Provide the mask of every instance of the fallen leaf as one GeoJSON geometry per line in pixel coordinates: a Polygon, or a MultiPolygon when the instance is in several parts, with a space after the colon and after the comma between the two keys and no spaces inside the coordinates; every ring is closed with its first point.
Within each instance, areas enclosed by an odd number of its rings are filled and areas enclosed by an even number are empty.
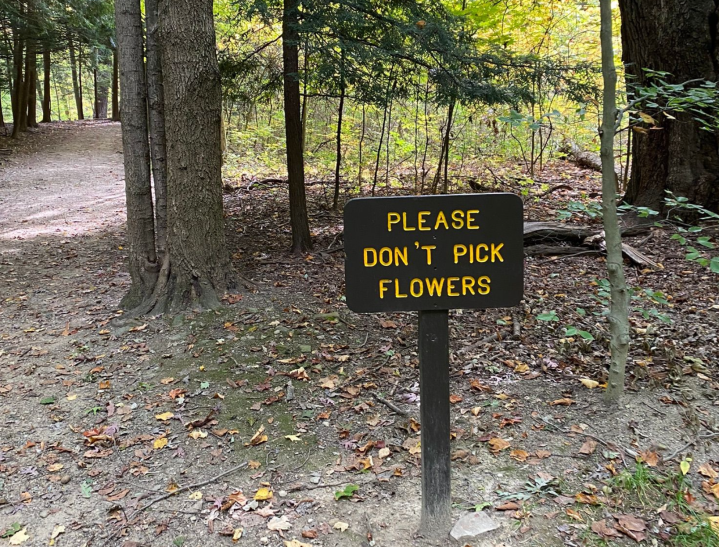
{"type": "Polygon", "coordinates": [[[496,511],[515,511],[520,509],[520,507],[516,502],[510,501],[508,501],[496,507],[495,508],[496,511]]]}
{"type": "Polygon", "coordinates": [[[591,527],[592,531],[604,538],[619,537],[619,532],[615,529],[606,525],[606,522],[603,520],[592,522],[591,527]]]}
{"type": "Polygon", "coordinates": [[[232,542],[237,542],[242,537],[244,529],[242,528],[236,528],[238,529],[234,529],[232,537],[232,542]]]}
{"type": "Polygon", "coordinates": [[[708,462],[703,464],[698,468],[697,472],[702,475],[709,478],[716,478],[719,474],[716,470],[715,471],[711,465],[708,462]]]}
{"type": "Polygon", "coordinates": [[[285,531],[291,529],[291,523],[286,519],[288,518],[284,515],[281,517],[273,517],[267,524],[267,528],[272,531],[285,531]]]}
{"type": "Polygon", "coordinates": [[[580,522],[584,522],[584,520],[582,516],[576,511],[568,507],[565,511],[567,515],[571,518],[580,522]]]}
{"type": "Polygon", "coordinates": [[[164,412],[166,413],[159,414],[155,416],[156,419],[162,421],[166,421],[174,417],[174,414],[171,412],[164,412]]]}
{"type": "Polygon", "coordinates": [[[10,545],[19,545],[30,539],[26,532],[27,528],[23,528],[23,529],[16,533],[11,537],[9,541],[10,545]]]}
{"type": "Polygon", "coordinates": [[[646,529],[646,522],[643,520],[633,515],[627,514],[617,515],[616,517],[620,526],[629,530],[637,532],[640,532],[646,529]]]}
{"type": "Polygon", "coordinates": [[[589,389],[593,389],[599,386],[599,382],[586,378],[584,378],[579,381],[583,384],[583,385],[589,389]]]}
{"type": "Polygon", "coordinates": [[[490,449],[493,453],[497,453],[510,447],[510,443],[504,439],[498,438],[491,438],[488,442],[490,449]]]}
{"type": "Polygon", "coordinates": [[[192,493],[188,496],[188,499],[195,501],[201,500],[203,497],[203,493],[199,490],[192,493]]]}
{"type": "Polygon", "coordinates": [[[77,394],[68,394],[66,397],[67,400],[69,401],[73,401],[77,399],[77,394]]]}
{"type": "Polygon", "coordinates": [[[153,447],[155,450],[159,450],[165,447],[168,443],[168,439],[166,437],[162,437],[157,439],[153,442],[153,447]]]}
{"type": "Polygon", "coordinates": [[[299,541],[295,539],[294,539],[290,541],[285,540],[284,542],[284,546],[287,547],[312,547],[312,545],[308,543],[304,543],[299,541]]]}
{"type": "Polygon", "coordinates": [[[62,469],[63,469],[64,465],[61,463],[54,463],[56,464],[52,464],[47,467],[48,472],[54,473],[62,469]]]}
{"type": "Polygon", "coordinates": [[[647,466],[652,467],[657,467],[659,459],[659,455],[655,452],[647,450],[648,451],[643,451],[638,454],[642,462],[644,462],[647,466]]]}
{"type": "Polygon", "coordinates": [[[65,526],[61,525],[55,525],[51,534],[51,536],[49,541],[49,545],[51,546],[55,545],[55,539],[61,534],[65,532],[65,526]]]}
{"type": "Polygon", "coordinates": [[[551,402],[550,401],[549,406],[569,406],[576,403],[575,402],[575,401],[569,398],[563,398],[551,402]]]}
{"type": "Polygon", "coordinates": [[[307,530],[303,530],[301,534],[303,538],[310,539],[315,539],[318,537],[318,533],[316,529],[309,529],[307,530]]]}
{"type": "Polygon", "coordinates": [[[261,462],[253,460],[250,460],[248,463],[248,467],[253,470],[257,469],[261,466],[261,462]]]}
{"type": "Polygon", "coordinates": [[[597,442],[592,439],[587,439],[580,448],[579,453],[585,455],[590,455],[594,453],[597,447],[597,442]]]}
{"type": "Polygon", "coordinates": [[[339,521],[338,521],[334,524],[333,528],[340,531],[340,532],[344,532],[350,527],[347,523],[339,521]]]}
{"type": "Polygon", "coordinates": [[[262,487],[255,493],[254,498],[257,501],[265,501],[273,498],[273,493],[270,489],[266,487],[262,487]]]}
{"type": "Polygon", "coordinates": [[[190,437],[196,440],[202,438],[206,438],[208,435],[208,433],[204,431],[199,429],[195,429],[188,434],[188,437],[190,437]]]}
{"type": "Polygon", "coordinates": [[[719,534],[719,516],[710,516],[712,517],[708,517],[709,522],[712,529],[715,533],[719,534]]]}
{"type": "Polygon", "coordinates": [[[127,496],[127,493],[128,495],[130,491],[129,489],[125,489],[108,496],[104,499],[111,502],[118,501],[123,498],[127,496]]]}
{"type": "Polygon", "coordinates": [[[391,451],[389,448],[385,447],[378,451],[378,456],[383,459],[387,458],[391,453],[391,451]]]}
{"type": "Polygon", "coordinates": [[[460,402],[464,399],[461,396],[452,394],[451,396],[450,394],[449,400],[451,404],[455,404],[460,402]]]}
{"type": "Polygon", "coordinates": [[[550,451],[540,449],[535,452],[536,457],[542,459],[548,458],[552,455],[550,451]]]}
{"type": "Polygon", "coordinates": [[[292,442],[298,442],[302,439],[299,436],[295,435],[287,435],[284,437],[292,442]]]}
{"type": "Polygon", "coordinates": [[[514,459],[517,461],[522,462],[526,461],[529,455],[529,453],[523,450],[519,449],[515,449],[510,452],[510,458],[514,459]]]}

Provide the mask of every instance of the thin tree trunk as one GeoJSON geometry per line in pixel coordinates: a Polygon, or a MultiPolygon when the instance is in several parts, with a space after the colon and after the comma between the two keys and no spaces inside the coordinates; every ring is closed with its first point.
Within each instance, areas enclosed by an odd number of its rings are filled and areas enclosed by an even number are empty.
{"type": "Polygon", "coordinates": [[[167,227],[167,180],[166,147],[163,76],[162,69],[158,22],[158,5],[157,0],[145,0],[147,36],[147,76],[152,172],[155,194],[156,236],[158,254],[162,260],[166,251],[167,227]]]}
{"type": "Polygon", "coordinates": [[[123,109],[122,137],[124,157],[127,216],[128,263],[132,284],[129,291],[122,301],[121,306],[126,309],[133,309],[152,295],[158,277],[159,267],[156,254],[153,207],[150,177],[150,164],[147,119],[147,104],[144,63],[143,33],[140,0],[115,0],[115,15],[123,109]]]}
{"type": "Polygon", "coordinates": [[[14,75],[14,66],[16,50],[16,42],[14,42],[12,46],[12,62],[9,56],[6,60],[6,69],[7,73],[8,89],[11,100],[11,115],[15,116],[14,115],[16,110],[16,98],[14,84],[15,80],[14,75]]]}
{"type": "Polygon", "coordinates": [[[205,308],[217,307],[226,291],[234,288],[236,276],[231,264],[225,238],[222,193],[220,136],[222,112],[221,82],[217,59],[212,0],[160,0],[158,4],[159,42],[161,57],[167,160],[167,203],[168,207],[167,246],[162,273],[155,291],[154,312],[177,310],[198,304],[205,308]]]}
{"type": "Polygon", "coordinates": [[[112,121],[120,121],[119,94],[119,79],[118,56],[116,47],[113,51],[113,63],[112,86],[112,121]]]}
{"type": "Polygon", "coordinates": [[[77,68],[78,76],[79,97],[80,105],[80,109],[82,112],[82,118],[78,119],[84,119],[84,97],[82,73],[83,69],[83,62],[82,47],[78,47],[78,53],[77,58],[78,64],[77,68]]]}
{"type": "Polygon", "coordinates": [[[451,131],[453,123],[456,105],[456,101],[453,101],[450,105],[448,112],[448,117],[447,130],[445,135],[444,148],[445,159],[444,160],[444,177],[442,194],[447,194],[449,189],[448,171],[451,131]]]}
{"type": "Polygon", "coordinates": [[[34,128],[38,126],[37,119],[37,75],[36,60],[37,58],[34,46],[29,45],[28,48],[27,65],[28,69],[26,74],[28,94],[27,102],[28,106],[27,111],[27,126],[34,128]]]}
{"type": "Polygon", "coordinates": [[[304,63],[304,71],[305,77],[303,83],[302,104],[301,108],[302,114],[302,147],[303,153],[306,149],[307,143],[307,126],[309,99],[307,92],[307,81],[309,57],[309,51],[308,42],[305,40],[304,63]]]}
{"type": "Polygon", "coordinates": [[[338,118],[336,140],[336,155],[335,178],[335,182],[333,202],[333,209],[337,211],[338,207],[340,186],[340,175],[342,155],[341,145],[342,143],[342,128],[344,107],[346,88],[345,90],[344,69],[344,49],[342,52],[342,72],[340,77],[341,81],[341,91],[338,112],[338,118]]]}
{"type": "Polygon", "coordinates": [[[71,36],[68,43],[69,47],[70,62],[74,96],[78,119],[83,121],[84,117],[81,94],[78,81],[78,71],[75,46],[71,36]]]}
{"type": "Polygon", "coordinates": [[[43,98],[42,105],[43,113],[42,122],[47,123],[51,122],[51,55],[50,50],[46,48],[43,52],[43,98]]]}
{"type": "Polygon", "coordinates": [[[93,118],[98,120],[99,116],[99,103],[98,90],[98,86],[97,65],[93,69],[93,118]]]}
{"type": "Polygon", "coordinates": [[[23,59],[24,41],[18,34],[15,39],[14,48],[15,49],[13,57],[15,75],[14,76],[14,83],[12,96],[14,97],[13,106],[13,125],[12,138],[17,138],[20,132],[20,122],[22,106],[23,78],[23,59]]]}
{"type": "Polygon", "coordinates": [[[302,127],[300,107],[299,64],[299,53],[298,49],[299,37],[297,28],[299,0],[284,0],[282,25],[283,31],[282,45],[283,49],[284,97],[285,122],[290,213],[292,233],[292,252],[299,253],[311,250],[312,246],[307,212],[304,173],[304,162],[302,144],[302,127]]]}
{"type": "Polygon", "coordinates": [[[608,320],[610,328],[610,363],[606,394],[607,403],[617,404],[624,390],[625,369],[630,339],[629,333],[628,310],[629,297],[624,274],[621,235],[618,221],[614,161],[614,138],[616,130],[617,109],[616,104],[616,74],[612,38],[612,15],[611,0],[600,0],[602,69],[604,83],[603,100],[603,116],[601,133],[602,185],[602,205],[607,257],[607,266],[611,300],[608,320]]]}

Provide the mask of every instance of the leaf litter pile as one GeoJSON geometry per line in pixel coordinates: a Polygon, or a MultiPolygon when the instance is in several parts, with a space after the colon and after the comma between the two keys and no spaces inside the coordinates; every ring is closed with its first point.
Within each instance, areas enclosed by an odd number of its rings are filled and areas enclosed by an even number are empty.
{"type": "MultiPolygon", "coordinates": [[[[0,545],[223,545],[419,545],[421,431],[415,314],[352,315],[343,303],[342,216],[327,209],[323,185],[308,187],[315,252],[301,257],[288,256],[289,232],[284,185],[260,186],[245,178],[226,194],[228,241],[236,268],[258,285],[256,290],[226,295],[223,309],[125,322],[116,306],[128,286],[121,224],[97,220],[95,230],[7,238],[12,223],[23,223],[22,210],[15,209],[1,227],[0,406],[0,545]]],[[[468,511],[485,511],[502,526],[485,541],[498,545],[574,545],[617,544],[716,545],[719,525],[719,451],[717,447],[717,320],[719,312],[715,277],[685,258],[682,248],[661,228],[628,240],[661,268],[627,267],[628,278],[634,292],[627,394],[618,410],[608,410],[602,402],[608,356],[608,328],[602,312],[607,294],[602,256],[537,256],[526,259],[525,301],[518,309],[450,312],[453,503],[455,519],[468,511]]],[[[68,167],[101,160],[106,170],[121,171],[118,126],[90,126],[30,136],[43,142],[1,169],[0,177],[25,180],[28,201],[35,192],[32,175],[18,175],[31,162],[42,165],[42,154],[64,154],[68,167]],[[90,161],[72,141],[84,138],[109,142],[106,155],[90,161]]],[[[526,219],[553,222],[570,202],[594,203],[598,186],[597,175],[557,161],[542,173],[543,183],[569,185],[537,201],[527,196],[526,219]]],[[[68,183],[69,173],[55,170],[56,188],[68,183]]],[[[80,176],[74,185],[94,185],[94,175],[80,176]]],[[[566,222],[593,224],[597,220],[575,217],[566,222]]],[[[79,218],[93,211],[69,211],[79,218]]]]}

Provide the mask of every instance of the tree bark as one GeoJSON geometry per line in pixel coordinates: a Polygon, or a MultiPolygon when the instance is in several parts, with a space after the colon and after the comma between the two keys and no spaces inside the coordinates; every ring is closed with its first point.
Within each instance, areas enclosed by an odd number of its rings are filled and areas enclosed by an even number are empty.
{"type": "Polygon", "coordinates": [[[27,103],[28,107],[27,114],[27,126],[34,128],[38,126],[37,117],[37,67],[36,65],[37,57],[34,46],[28,46],[28,64],[27,62],[28,70],[26,75],[28,94],[27,103]]]}
{"type": "Polygon", "coordinates": [[[112,121],[120,121],[119,94],[119,77],[118,58],[117,47],[113,51],[113,62],[112,85],[112,121]]]}
{"type": "MultiPolygon", "coordinates": [[[[719,46],[717,40],[719,29],[719,9],[715,0],[668,0],[659,5],[651,0],[620,0],[619,5],[621,12],[623,57],[627,73],[633,81],[641,85],[647,82],[644,68],[672,73],[664,80],[672,84],[699,78],[717,83],[719,76],[719,46]]],[[[714,211],[719,210],[719,138],[717,134],[703,130],[690,113],[673,113],[677,120],[664,120],[661,115],[662,129],[634,135],[632,170],[625,200],[630,203],[662,211],[667,190],[714,211]]]]}
{"type": "Polygon", "coordinates": [[[157,251],[161,261],[166,251],[167,229],[167,179],[166,146],[163,79],[159,39],[158,19],[158,0],[145,0],[146,12],[147,42],[147,77],[150,132],[150,145],[152,172],[155,194],[156,235],[157,251]]]}
{"type": "Polygon", "coordinates": [[[222,113],[220,73],[217,60],[212,0],[160,0],[158,17],[165,104],[165,124],[167,143],[167,199],[168,205],[167,248],[162,271],[155,292],[154,312],[173,311],[197,304],[205,308],[216,308],[226,290],[234,288],[236,280],[225,242],[221,172],[220,130],[222,113]]]}
{"type": "Polygon", "coordinates": [[[299,17],[298,10],[299,0],[284,0],[282,25],[283,33],[282,43],[283,55],[284,102],[286,143],[291,229],[292,233],[292,253],[308,252],[312,247],[306,202],[302,140],[301,106],[299,76],[299,34],[297,28],[299,17]]]}
{"type": "Polygon", "coordinates": [[[68,43],[70,58],[71,70],[74,95],[78,119],[83,121],[84,116],[81,92],[78,81],[78,71],[75,46],[71,36],[68,43]]]}
{"type": "Polygon", "coordinates": [[[340,77],[341,81],[341,91],[338,112],[338,120],[336,138],[336,155],[335,178],[335,183],[333,201],[333,209],[337,211],[339,202],[340,182],[340,176],[342,156],[342,151],[341,147],[342,143],[342,127],[346,89],[344,77],[344,50],[341,55],[343,60],[342,67],[342,73],[340,77]]]}
{"type": "Polygon", "coordinates": [[[610,363],[606,394],[606,401],[611,404],[617,404],[623,392],[624,386],[626,361],[630,342],[628,312],[629,296],[624,275],[622,243],[617,211],[616,185],[614,151],[614,139],[616,131],[617,110],[616,105],[616,84],[617,78],[614,62],[611,0],[600,0],[601,26],[601,52],[604,87],[603,94],[603,117],[601,129],[602,189],[602,206],[607,256],[607,267],[610,286],[610,308],[608,318],[610,329],[610,363]]]}
{"type": "Polygon", "coordinates": [[[133,309],[152,295],[158,276],[159,266],[156,258],[153,207],[150,179],[144,59],[143,35],[140,0],[115,0],[115,15],[123,109],[122,136],[124,157],[127,216],[128,265],[132,283],[131,288],[120,304],[125,309],[133,309]]]}
{"type": "Polygon", "coordinates": [[[42,122],[47,123],[51,122],[51,55],[50,50],[46,48],[43,52],[43,98],[42,105],[43,113],[42,122]]]}

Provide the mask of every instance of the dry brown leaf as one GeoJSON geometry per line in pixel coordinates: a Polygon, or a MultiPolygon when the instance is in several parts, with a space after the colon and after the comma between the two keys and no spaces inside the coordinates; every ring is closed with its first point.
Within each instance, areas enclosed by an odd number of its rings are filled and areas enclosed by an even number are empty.
{"type": "Polygon", "coordinates": [[[555,400],[549,403],[550,406],[569,406],[576,403],[575,402],[575,401],[569,398],[563,398],[561,399],[555,400]]]}
{"type": "Polygon", "coordinates": [[[659,460],[659,455],[655,452],[647,450],[648,451],[643,451],[639,453],[639,456],[646,465],[650,467],[657,467],[659,460]]]}
{"type": "Polygon", "coordinates": [[[504,439],[498,438],[491,438],[488,442],[490,449],[493,453],[497,453],[510,447],[510,443],[504,439]]]}
{"type": "Polygon", "coordinates": [[[592,439],[587,439],[580,448],[579,453],[585,455],[590,455],[594,453],[597,447],[597,442],[592,439]]]}
{"type": "Polygon", "coordinates": [[[464,399],[462,397],[458,395],[452,394],[451,396],[450,394],[449,400],[451,404],[455,404],[460,402],[464,399]]]}
{"type": "Polygon", "coordinates": [[[529,453],[524,450],[519,449],[515,449],[510,452],[510,457],[520,462],[522,462],[526,461],[529,455],[529,453]]]}
{"type": "Polygon", "coordinates": [[[708,462],[703,464],[698,468],[697,472],[704,476],[712,479],[716,478],[719,474],[708,462]]]}

